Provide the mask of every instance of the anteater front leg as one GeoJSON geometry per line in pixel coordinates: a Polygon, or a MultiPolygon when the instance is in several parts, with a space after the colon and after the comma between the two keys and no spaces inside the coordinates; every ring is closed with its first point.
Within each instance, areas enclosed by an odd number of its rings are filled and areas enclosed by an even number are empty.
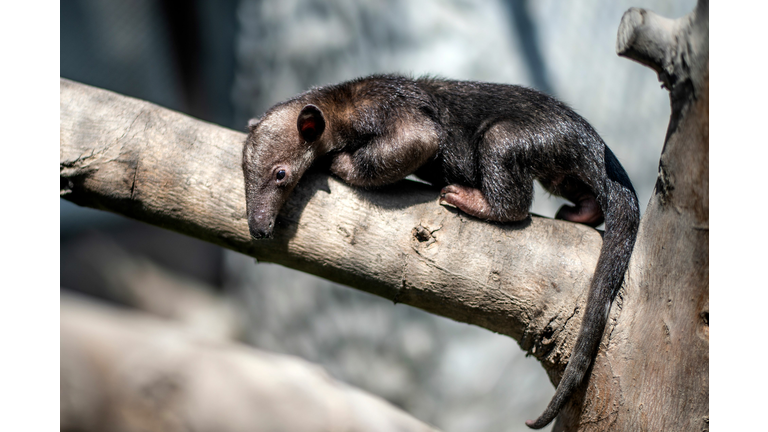
{"type": "Polygon", "coordinates": [[[409,122],[399,125],[393,132],[370,138],[368,142],[353,151],[343,151],[335,155],[331,164],[331,171],[347,183],[354,186],[363,187],[375,187],[393,183],[406,177],[433,158],[438,148],[437,134],[429,123],[420,123],[418,128],[409,122]]]}

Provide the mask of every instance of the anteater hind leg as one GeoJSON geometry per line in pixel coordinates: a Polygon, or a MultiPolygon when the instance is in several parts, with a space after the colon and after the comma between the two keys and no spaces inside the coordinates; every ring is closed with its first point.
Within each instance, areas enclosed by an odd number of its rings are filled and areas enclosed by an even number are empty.
{"type": "Polygon", "coordinates": [[[516,142],[511,142],[507,132],[499,126],[494,126],[486,133],[478,148],[479,158],[480,189],[454,184],[446,186],[441,192],[441,201],[455,206],[467,214],[483,219],[504,222],[520,221],[528,217],[533,195],[533,179],[525,164],[509,163],[519,159],[519,153],[524,146],[516,142]]]}
{"type": "Polygon", "coordinates": [[[585,184],[580,181],[573,179],[567,178],[557,184],[548,184],[542,183],[547,190],[556,195],[561,196],[574,203],[574,205],[563,205],[558,211],[555,218],[588,225],[589,226],[596,227],[604,222],[604,215],[595,195],[585,184]]]}
{"type": "Polygon", "coordinates": [[[491,205],[483,195],[480,189],[473,188],[456,184],[450,184],[441,189],[440,205],[446,203],[454,206],[458,208],[463,212],[472,216],[482,219],[491,220],[491,205]]]}

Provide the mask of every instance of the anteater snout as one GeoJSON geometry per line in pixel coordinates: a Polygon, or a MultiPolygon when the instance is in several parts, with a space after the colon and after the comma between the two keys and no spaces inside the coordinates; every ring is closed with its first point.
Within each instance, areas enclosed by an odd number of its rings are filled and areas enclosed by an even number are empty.
{"type": "Polygon", "coordinates": [[[264,218],[260,218],[256,216],[251,216],[248,221],[250,234],[253,239],[262,239],[271,237],[273,232],[274,224],[274,219],[266,220],[264,218]]]}

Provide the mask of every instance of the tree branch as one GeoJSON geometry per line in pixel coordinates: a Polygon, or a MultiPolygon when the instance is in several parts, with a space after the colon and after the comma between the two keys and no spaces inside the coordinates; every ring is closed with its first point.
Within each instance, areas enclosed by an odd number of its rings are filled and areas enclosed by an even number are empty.
{"type": "Polygon", "coordinates": [[[117,213],[206,240],[265,261],[279,263],[400,302],[514,337],[522,347],[535,353],[556,376],[564,366],[580,324],[579,308],[583,308],[589,283],[601,245],[599,232],[581,225],[537,217],[516,225],[500,225],[483,222],[438,205],[438,191],[408,180],[373,192],[351,188],[324,173],[310,172],[299,185],[279,216],[274,240],[252,241],[246,223],[241,151],[244,135],[144,102],[62,79],[60,163],[61,196],[75,203],[117,213]]]}

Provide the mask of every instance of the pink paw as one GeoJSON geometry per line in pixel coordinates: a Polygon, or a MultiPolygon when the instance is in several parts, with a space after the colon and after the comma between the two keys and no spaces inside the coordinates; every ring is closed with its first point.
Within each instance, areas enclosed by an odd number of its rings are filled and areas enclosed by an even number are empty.
{"type": "Polygon", "coordinates": [[[459,207],[456,203],[459,199],[460,192],[457,185],[449,185],[442,188],[440,193],[440,197],[439,204],[447,204],[454,207],[459,207]]]}
{"type": "Polygon", "coordinates": [[[490,206],[480,190],[464,186],[452,184],[444,187],[441,191],[440,204],[447,204],[455,207],[467,214],[480,218],[487,219],[490,213],[490,206]]]}
{"type": "Polygon", "coordinates": [[[604,222],[604,215],[596,199],[592,196],[586,196],[576,202],[574,206],[569,205],[565,205],[560,208],[554,218],[583,224],[594,227],[596,227],[604,222]]]}

